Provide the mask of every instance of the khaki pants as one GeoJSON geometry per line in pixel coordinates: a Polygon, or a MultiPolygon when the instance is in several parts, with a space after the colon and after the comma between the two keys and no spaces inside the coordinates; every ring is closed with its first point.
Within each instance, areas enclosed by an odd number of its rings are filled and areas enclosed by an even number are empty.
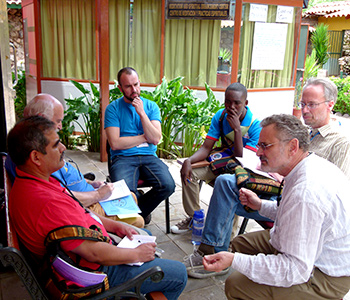
{"type": "MultiPolygon", "coordinates": [[[[228,299],[252,299],[256,300],[263,299],[293,300],[328,299],[340,299],[349,291],[350,283],[350,277],[332,277],[322,273],[319,269],[315,268],[313,275],[308,282],[292,286],[287,288],[281,287],[276,287],[255,283],[237,271],[233,272],[227,279],[225,283],[225,292],[228,299]]],[[[238,236],[232,241],[232,248],[233,252],[237,252],[255,255],[259,253],[272,254],[278,255],[278,251],[272,247],[269,241],[270,237],[269,230],[254,232],[238,236]]]]}
{"type": "MultiPolygon", "coordinates": [[[[140,216],[129,218],[125,218],[121,219],[116,216],[108,216],[106,215],[104,210],[99,203],[96,203],[88,207],[90,210],[100,215],[111,219],[117,221],[121,221],[132,225],[139,228],[143,228],[144,226],[144,221],[143,217],[139,215],[140,216]]],[[[133,193],[131,193],[136,203],[137,203],[137,199],[135,194],[133,193]]]]}
{"type": "Polygon", "coordinates": [[[182,196],[183,206],[185,211],[188,215],[192,217],[195,211],[200,209],[199,198],[200,189],[199,186],[199,180],[203,180],[208,183],[217,178],[217,176],[210,170],[209,165],[205,167],[201,167],[192,169],[192,176],[191,183],[187,182],[186,185],[182,184],[182,196]]]}

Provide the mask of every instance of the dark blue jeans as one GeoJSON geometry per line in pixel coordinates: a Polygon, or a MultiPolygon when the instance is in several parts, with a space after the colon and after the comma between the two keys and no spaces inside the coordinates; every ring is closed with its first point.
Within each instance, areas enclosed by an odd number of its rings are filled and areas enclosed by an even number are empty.
{"type": "Polygon", "coordinates": [[[111,179],[113,182],[124,179],[130,190],[137,195],[138,200],[138,204],[142,212],[141,214],[144,218],[150,214],[160,203],[174,192],[175,188],[175,183],[167,167],[158,157],[151,155],[146,155],[142,156],[117,156],[113,158],[110,173],[111,179]],[[142,195],[137,190],[137,183],[139,178],[143,179],[148,185],[152,187],[148,192],[142,195]]]}
{"type": "MultiPolygon", "coordinates": [[[[244,208],[239,199],[239,189],[236,182],[236,175],[224,174],[217,177],[208,210],[203,231],[201,242],[208,245],[214,246],[215,252],[227,251],[229,246],[233,223],[235,214],[252,219],[263,221],[272,221],[269,219],[260,215],[258,211],[251,212],[247,212],[244,208]]],[[[278,196],[271,196],[269,200],[276,200],[278,196]]]]}
{"type": "Polygon", "coordinates": [[[140,266],[119,265],[113,266],[101,266],[98,270],[107,274],[110,287],[113,287],[126,281],[136,276],[145,270],[153,266],[160,266],[164,273],[164,278],[158,283],[154,283],[149,279],[145,280],[141,287],[141,292],[144,294],[154,291],[158,291],[163,292],[167,299],[172,300],[176,300],[182,292],[186,285],[187,281],[187,274],[185,266],[181,262],[165,259],[156,258],[152,261],[147,262],[140,266]]]}

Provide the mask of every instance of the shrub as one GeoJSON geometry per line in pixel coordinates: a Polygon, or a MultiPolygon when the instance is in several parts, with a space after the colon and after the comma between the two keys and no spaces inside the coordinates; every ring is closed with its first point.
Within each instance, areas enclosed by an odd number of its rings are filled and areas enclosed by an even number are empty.
{"type": "Polygon", "coordinates": [[[336,85],[338,89],[338,96],[337,101],[333,109],[334,112],[339,112],[342,114],[346,114],[350,115],[350,76],[347,77],[343,79],[334,77],[329,78],[336,84],[336,85]]]}
{"type": "MultiPolygon", "coordinates": [[[[14,87],[15,92],[16,90],[16,95],[14,101],[15,107],[16,121],[20,120],[23,116],[23,111],[26,105],[26,82],[25,73],[24,69],[22,72],[21,69],[18,73],[18,80],[14,87]]],[[[14,73],[12,73],[13,82],[14,80],[14,73]]]]}

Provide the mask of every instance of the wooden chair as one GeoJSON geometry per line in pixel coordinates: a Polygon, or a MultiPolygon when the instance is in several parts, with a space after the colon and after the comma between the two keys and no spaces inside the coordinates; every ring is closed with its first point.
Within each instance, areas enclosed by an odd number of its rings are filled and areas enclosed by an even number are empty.
{"type": "MultiPolygon", "coordinates": [[[[170,205],[169,198],[168,196],[165,200],[165,210],[166,228],[166,233],[169,234],[170,232],[170,205]]],[[[138,188],[148,188],[151,186],[147,184],[147,180],[144,178],[140,178],[138,181],[138,188]]],[[[108,161],[108,170],[110,174],[111,162],[112,164],[110,153],[110,146],[108,141],[107,139],[106,151],[107,149],[108,161]]]]}
{"type": "MultiPolygon", "coordinates": [[[[31,267],[30,262],[21,251],[18,239],[11,222],[8,203],[9,203],[9,195],[11,188],[11,182],[7,173],[4,165],[6,157],[6,153],[1,153],[2,156],[4,181],[5,199],[5,207],[7,239],[7,248],[0,244],[0,260],[4,267],[12,267],[16,272],[22,281],[32,299],[45,300],[50,299],[39,282],[40,282],[38,278],[31,267]]],[[[154,282],[158,282],[162,280],[164,274],[159,266],[154,266],[122,284],[119,285],[101,293],[85,299],[105,299],[111,297],[116,297],[113,299],[120,299],[125,297],[144,300],[148,299],[159,300],[166,300],[166,297],[160,292],[153,292],[148,294],[147,297],[140,292],[141,286],[146,279],[149,278],[154,282]]]]}

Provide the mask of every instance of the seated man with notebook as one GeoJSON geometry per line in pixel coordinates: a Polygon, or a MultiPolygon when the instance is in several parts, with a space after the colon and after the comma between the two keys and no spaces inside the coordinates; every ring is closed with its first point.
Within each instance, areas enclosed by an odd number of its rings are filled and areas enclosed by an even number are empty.
{"type": "MultiPolygon", "coordinates": [[[[60,227],[73,226],[80,226],[101,231],[105,237],[111,232],[121,237],[127,236],[131,237],[137,231],[125,224],[98,215],[84,208],[77,198],[72,195],[67,188],[62,188],[58,181],[50,175],[64,166],[63,158],[65,147],[59,140],[54,123],[40,116],[36,116],[25,119],[17,124],[8,135],[8,152],[17,166],[16,170],[17,176],[10,194],[9,209],[14,228],[25,247],[38,259],[43,259],[46,252],[44,241],[49,232],[60,227]]],[[[155,284],[149,280],[141,288],[141,293],[148,293],[152,291],[161,291],[169,299],[177,299],[185,287],[187,280],[186,270],[180,262],[164,259],[155,258],[156,243],[144,243],[134,249],[127,249],[119,248],[110,243],[75,239],[61,242],[60,246],[79,266],[101,271],[107,274],[110,287],[116,286],[139,274],[143,271],[155,265],[160,266],[164,273],[164,279],[155,284]],[[144,261],[143,266],[133,267],[125,264],[144,261]]]]}
{"type": "MultiPolygon", "coordinates": [[[[67,185],[72,192],[85,206],[98,213],[104,216],[107,216],[98,201],[108,198],[111,193],[112,189],[111,183],[106,185],[102,182],[98,181],[91,182],[87,182],[79,170],[78,170],[71,165],[72,160],[69,159],[69,162],[65,162],[64,166],[52,174],[54,176],[61,182],[62,186],[67,185]]],[[[42,116],[54,122],[57,130],[62,130],[62,122],[64,115],[64,108],[60,101],[51,95],[47,94],[38,94],[27,104],[24,110],[24,118],[37,115],[42,116]]],[[[140,228],[144,228],[144,219],[140,216],[137,217],[123,218],[122,221],[133,225],[140,228]]],[[[5,166],[13,183],[16,176],[15,165],[12,161],[10,156],[8,156],[5,166]]],[[[119,220],[118,216],[108,216],[115,220],[119,220]]],[[[135,201],[137,197],[133,194],[135,201]]]]}

